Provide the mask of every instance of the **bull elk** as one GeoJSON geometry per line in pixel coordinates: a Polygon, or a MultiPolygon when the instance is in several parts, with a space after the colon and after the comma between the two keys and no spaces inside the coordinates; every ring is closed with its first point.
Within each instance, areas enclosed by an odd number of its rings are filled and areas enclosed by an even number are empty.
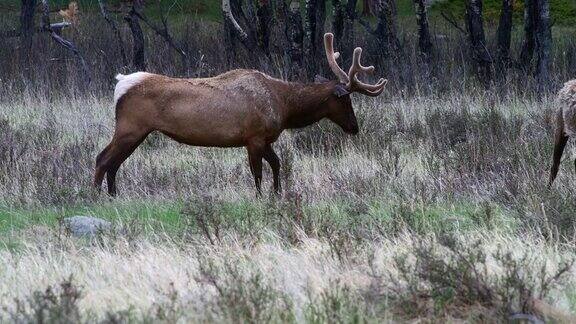
{"type": "Polygon", "coordinates": [[[181,143],[195,146],[214,147],[246,147],[250,167],[258,194],[261,194],[262,158],[268,162],[273,172],[273,184],[276,194],[280,189],[279,177],[280,161],[271,146],[284,130],[305,127],[326,118],[335,123],[348,133],[357,134],[359,130],[349,94],[355,92],[375,97],[382,93],[388,80],[381,79],[374,85],[363,83],[357,78],[360,72],[373,73],[374,66],[365,67],[360,63],[362,50],[359,46],[353,53],[353,62],[347,74],[336,62],[340,54],[333,49],[333,34],[327,33],[324,38],[326,56],[330,67],[339,80],[333,82],[318,76],[314,83],[306,84],[283,81],[254,70],[238,69],[210,78],[180,79],[142,72],[118,76],[114,94],[116,114],[115,132],[110,143],[97,157],[94,184],[99,190],[106,173],[109,195],[116,195],[115,177],[120,166],[152,131],[158,131],[181,143]]]}
{"type": "Polygon", "coordinates": [[[557,175],[562,155],[565,147],[568,141],[569,137],[576,134],[576,80],[572,80],[565,83],[563,87],[559,92],[557,98],[557,102],[559,105],[556,115],[556,126],[554,138],[554,145],[553,158],[548,185],[550,188],[557,175]]]}

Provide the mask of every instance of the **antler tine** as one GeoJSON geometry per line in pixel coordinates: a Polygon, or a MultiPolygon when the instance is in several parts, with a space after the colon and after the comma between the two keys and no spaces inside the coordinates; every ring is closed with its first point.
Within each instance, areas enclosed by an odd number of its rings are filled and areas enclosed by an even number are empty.
{"type": "Polygon", "coordinates": [[[387,84],[388,80],[384,80],[380,88],[374,91],[370,91],[366,89],[357,89],[356,92],[373,97],[375,97],[379,95],[383,92],[384,89],[386,84],[387,84]]]}
{"type": "Polygon", "coordinates": [[[364,83],[360,81],[356,78],[354,81],[358,88],[364,89],[370,91],[377,91],[384,87],[388,81],[388,80],[381,78],[376,84],[372,85],[364,83]]]}
{"type": "Polygon", "coordinates": [[[353,56],[353,62],[350,68],[348,75],[351,81],[352,80],[358,72],[373,73],[374,71],[374,66],[370,66],[366,67],[362,66],[361,61],[362,48],[358,47],[354,49],[353,56]]]}
{"type": "Polygon", "coordinates": [[[338,78],[340,82],[348,84],[350,80],[348,76],[344,70],[342,70],[336,61],[337,58],[339,58],[340,54],[339,52],[334,52],[333,41],[334,35],[331,33],[326,33],[324,36],[324,41],[326,56],[330,67],[333,72],[338,78]]]}
{"type": "Polygon", "coordinates": [[[348,76],[350,81],[347,85],[350,91],[354,91],[371,96],[377,96],[381,94],[388,80],[381,78],[376,84],[372,85],[361,82],[356,75],[360,72],[373,73],[375,69],[374,66],[368,66],[366,67],[361,64],[361,58],[362,50],[359,46],[354,50],[353,57],[353,61],[349,71],[348,76]]]}

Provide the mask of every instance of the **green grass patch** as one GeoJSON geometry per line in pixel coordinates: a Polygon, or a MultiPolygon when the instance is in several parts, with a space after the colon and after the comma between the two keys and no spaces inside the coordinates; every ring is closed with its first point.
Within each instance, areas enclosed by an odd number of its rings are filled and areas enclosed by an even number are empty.
{"type": "Polygon", "coordinates": [[[32,226],[45,226],[55,228],[59,226],[61,219],[77,215],[98,217],[104,219],[117,223],[128,223],[134,221],[144,224],[144,228],[154,232],[160,229],[169,233],[177,231],[185,221],[181,216],[182,203],[178,202],[132,201],[113,201],[111,202],[80,206],[63,207],[59,208],[17,209],[4,208],[0,207],[0,235],[4,238],[18,234],[18,232],[32,226]]]}
{"type": "Polygon", "coordinates": [[[0,208],[0,245],[9,246],[17,244],[22,232],[31,226],[43,226],[55,229],[59,228],[61,219],[77,215],[98,217],[108,220],[121,227],[135,227],[140,235],[166,234],[175,238],[188,234],[205,233],[202,223],[207,224],[209,231],[223,235],[230,233],[257,237],[269,230],[282,230],[295,222],[310,234],[344,233],[357,234],[366,239],[370,239],[370,233],[376,234],[381,232],[392,233],[408,230],[420,233],[443,233],[475,230],[481,228],[507,231],[515,228],[516,220],[497,205],[487,204],[462,203],[430,205],[412,205],[404,203],[389,203],[383,200],[376,200],[367,204],[350,201],[331,201],[302,206],[299,217],[294,207],[283,202],[263,199],[259,200],[242,199],[233,201],[197,199],[190,201],[126,201],[118,200],[88,205],[56,208],[41,208],[32,210],[0,208]]]}
{"type": "Polygon", "coordinates": [[[499,206],[492,204],[478,204],[463,202],[458,202],[450,204],[424,205],[414,205],[403,203],[388,204],[384,201],[376,202],[370,207],[369,212],[375,222],[379,223],[381,227],[390,231],[397,231],[407,229],[420,233],[439,233],[465,231],[475,230],[481,228],[489,229],[510,230],[514,229],[517,223],[516,219],[506,212],[499,206]]]}

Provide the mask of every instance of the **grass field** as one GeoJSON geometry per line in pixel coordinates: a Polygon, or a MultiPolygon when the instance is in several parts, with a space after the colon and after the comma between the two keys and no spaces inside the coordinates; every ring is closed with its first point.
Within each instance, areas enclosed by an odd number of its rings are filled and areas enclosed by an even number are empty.
{"type": "MultiPolygon", "coordinates": [[[[554,113],[558,107],[552,94],[535,100],[533,72],[511,66],[505,79],[495,80],[490,89],[483,89],[474,74],[466,38],[439,16],[446,11],[463,18],[463,0],[437,2],[430,11],[436,56],[429,70],[418,55],[416,27],[411,0],[398,1],[400,35],[406,55],[399,63],[375,54],[378,45],[358,27],[354,45],[365,47],[365,62],[373,63],[390,82],[385,93],[376,99],[352,95],[361,131],[352,137],[327,121],[303,130],[285,132],[274,146],[282,162],[282,196],[273,196],[270,169],[265,165],[264,196],[257,198],[244,149],[190,148],[153,133],[123,165],[118,175],[119,197],[112,198],[91,188],[95,160],[114,132],[113,78],[116,73],[127,73],[110,28],[97,12],[97,0],[79,1],[84,14],[79,25],[65,34],[81,48],[93,78],[87,86],[75,60],[46,36],[34,37],[32,68],[18,59],[19,40],[10,38],[0,52],[0,166],[0,288],[0,323],[72,323],[295,322],[299,323],[454,322],[509,322],[514,316],[532,321],[576,322],[575,235],[576,194],[573,149],[570,144],[553,188],[546,188],[551,157],[554,113]],[[77,214],[110,220],[113,228],[91,238],[73,237],[62,220],[77,214]]],[[[287,77],[293,68],[279,47],[270,61],[249,60],[254,54],[241,52],[229,63],[221,30],[219,1],[162,1],[170,11],[171,30],[190,52],[193,65],[184,74],[179,56],[145,26],[147,71],[169,75],[214,75],[233,67],[254,67],[278,77],[287,77]]],[[[556,87],[574,76],[574,3],[567,0],[551,0],[553,21],[552,84],[556,87]]],[[[494,40],[499,1],[484,0],[487,39],[494,40]]],[[[522,44],[522,25],[518,21],[513,29],[511,58],[514,63],[522,44]]],[[[131,36],[125,23],[120,30],[130,57],[131,36]]],[[[2,15],[2,25],[17,27],[18,15],[2,15]]],[[[276,36],[273,47],[282,46],[284,38],[276,36]]],[[[151,4],[149,16],[159,13],[151,4]]]]}
{"type": "Polygon", "coordinates": [[[388,94],[374,100],[354,98],[362,133],[352,138],[327,122],[303,131],[285,133],[275,146],[283,162],[283,197],[268,196],[272,175],[265,169],[265,198],[256,198],[244,150],[192,148],[152,135],[122,167],[118,177],[120,196],[114,199],[95,192],[90,186],[95,156],[111,138],[114,117],[110,98],[60,98],[44,99],[28,95],[1,101],[0,116],[0,206],[0,276],[7,279],[0,284],[1,319],[28,321],[39,314],[48,318],[70,318],[72,322],[151,321],[239,321],[352,322],[424,319],[503,320],[518,312],[555,320],[576,310],[574,268],[564,266],[573,260],[574,175],[572,162],[566,159],[552,191],[545,188],[551,148],[553,98],[540,102],[520,97],[496,98],[479,93],[404,99],[388,94]],[[90,215],[111,220],[115,229],[92,240],[71,237],[59,220],[72,215],[90,215]]]}

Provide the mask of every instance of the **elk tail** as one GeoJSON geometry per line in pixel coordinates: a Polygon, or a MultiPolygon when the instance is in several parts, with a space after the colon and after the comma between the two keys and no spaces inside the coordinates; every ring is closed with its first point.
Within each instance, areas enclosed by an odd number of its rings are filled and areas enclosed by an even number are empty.
{"type": "Polygon", "coordinates": [[[560,163],[563,152],[568,140],[569,136],[565,132],[564,128],[563,113],[561,108],[557,113],[556,120],[556,129],[554,139],[554,145],[553,158],[548,185],[548,188],[550,188],[557,175],[559,168],[560,163]]]}
{"type": "Polygon", "coordinates": [[[125,94],[132,88],[140,83],[151,75],[151,74],[144,72],[136,72],[129,75],[117,74],[115,78],[118,81],[115,87],[114,94],[114,105],[116,105],[121,97],[125,94]]]}

